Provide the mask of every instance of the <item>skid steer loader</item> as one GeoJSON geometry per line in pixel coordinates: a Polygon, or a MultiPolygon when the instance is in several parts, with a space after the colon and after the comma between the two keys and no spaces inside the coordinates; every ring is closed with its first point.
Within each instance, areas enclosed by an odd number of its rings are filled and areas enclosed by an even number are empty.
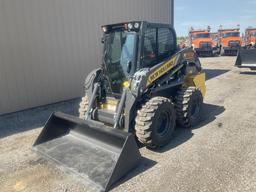
{"type": "Polygon", "coordinates": [[[80,118],[75,117],[60,113],[55,113],[51,116],[34,145],[34,149],[44,157],[75,173],[88,181],[101,190],[106,191],[110,189],[113,184],[139,164],[141,157],[137,143],[139,142],[149,148],[156,148],[164,146],[170,142],[177,122],[180,126],[188,128],[195,125],[200,118],[200,111],[206,90],[205,85],[205,74],[202,69],[199,59],[191,48],[178,50],[176,44],[176,32],[170,25],[150,23],[143,21],[102,26],[104,35],[102,41],[104,45],[102,66],[89,74],[85,81],[85,94],[80,105],[80,118]]]}

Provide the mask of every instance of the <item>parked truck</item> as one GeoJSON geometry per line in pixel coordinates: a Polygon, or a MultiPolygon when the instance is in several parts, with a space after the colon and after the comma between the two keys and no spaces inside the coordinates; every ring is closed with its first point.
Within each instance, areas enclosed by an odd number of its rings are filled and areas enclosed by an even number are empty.
{"type": "Polygon", "coordinates": [[[245,32],[245,38],[244,40],[245,48],[250,48],[248,49],[252,48],[256,48],[256,28],[250,28],[252,27],[248,28],[247,28],[245,32]]]}
{"type": "Polygon", "coordinates": [[[205,30],[196,30],[192,28],[191,29],[189,33],[190,45],[196,52],[198,55],[199,56],[212,56],[216,55],[219,51],[216,43],[215,44],[212,38],[211,39],[210,27],[209,27],[205,30]]]}
{"type": "Polygon", "coordinates": [[[218,34],[219,38],[218,43],[221,51],[220,52],[221,55],[226,55],[233,56],[237,55],[238,52],[240,48],[242,43],[240,35],[240,28],[234,28],[232,29],[220,29],[218,30],[218,34]]]}

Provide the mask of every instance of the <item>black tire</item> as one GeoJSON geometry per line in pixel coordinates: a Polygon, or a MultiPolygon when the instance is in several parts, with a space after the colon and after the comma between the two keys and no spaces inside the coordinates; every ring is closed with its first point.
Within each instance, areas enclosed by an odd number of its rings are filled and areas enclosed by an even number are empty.
{"type": "Polygon", "coordinates": [[[85,115],[88,109],[88,105],[89,103],[87,95],[85,95],[82,99],[79,105],[79,118],[84,119],[85,119],[85,115]]]}
{"type": "Polygon", "coordinates": [[[154,97],[147,102],[137,113],[136,121],[135,126],[136,135],[139,141],[147,147],[150,148],[158,148],[164,146],[169,143],[173,135],[174,130],[176,125],[176,117],[174,105],[170,99],[162,97],[154,97]]]}
{"type": "Polygon", "coordinates": [[[201,110],[203,102],[203,97],[201,91],[197,89],[194,87],[190,87],[186,88],[182,88],[182,89],[178,91],[175,104],[177,120],[177,124],[185,128],[190,128],[194,126],[200,122],[201,114],[201,110]]]}

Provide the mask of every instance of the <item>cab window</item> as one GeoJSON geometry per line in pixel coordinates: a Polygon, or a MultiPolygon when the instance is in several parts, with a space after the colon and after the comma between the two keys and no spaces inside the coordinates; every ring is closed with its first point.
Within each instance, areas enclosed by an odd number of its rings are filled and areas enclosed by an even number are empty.
{"type": "Polygon", "coordinates": [[[169,57],[172,55],[175,48],[175,41],[170,29],[168,28],[159,28],[158,31],[158,58],[159,62],[160,62],[169,57]]]}
{"type": "Polygon", "coordinates": [[[162,62],[171,56],[175,51],[176,47],[175,36],[171,30],[172,29],[166,28],[149,28],[145,31],[144,42],[142,57],[142,68],[150,67],[148,68],[150,68],[157,64],[161,63],[162,62]]]}
{"type": "Polygon", "coordinates": [[[157,29],[155,28],[149,28],[145,31],[144,42],[142,57],[142,63],[143,67],[150,67],[154,66],[157,62],[157,39],[156,41],[157,33],[157,29]]]}

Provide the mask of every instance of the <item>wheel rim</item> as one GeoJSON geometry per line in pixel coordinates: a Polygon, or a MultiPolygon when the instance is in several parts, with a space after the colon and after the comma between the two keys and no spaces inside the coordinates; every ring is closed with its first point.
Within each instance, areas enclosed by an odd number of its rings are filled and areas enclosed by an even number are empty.
{"type": "Polygon", "coordinates": [[[157,135],[161,137],[164,137],[169,130],[170,124],[170,114],[168,112],[164,112],[160,114],[159,119],[159,126],[156,131],[157,135]]]}

